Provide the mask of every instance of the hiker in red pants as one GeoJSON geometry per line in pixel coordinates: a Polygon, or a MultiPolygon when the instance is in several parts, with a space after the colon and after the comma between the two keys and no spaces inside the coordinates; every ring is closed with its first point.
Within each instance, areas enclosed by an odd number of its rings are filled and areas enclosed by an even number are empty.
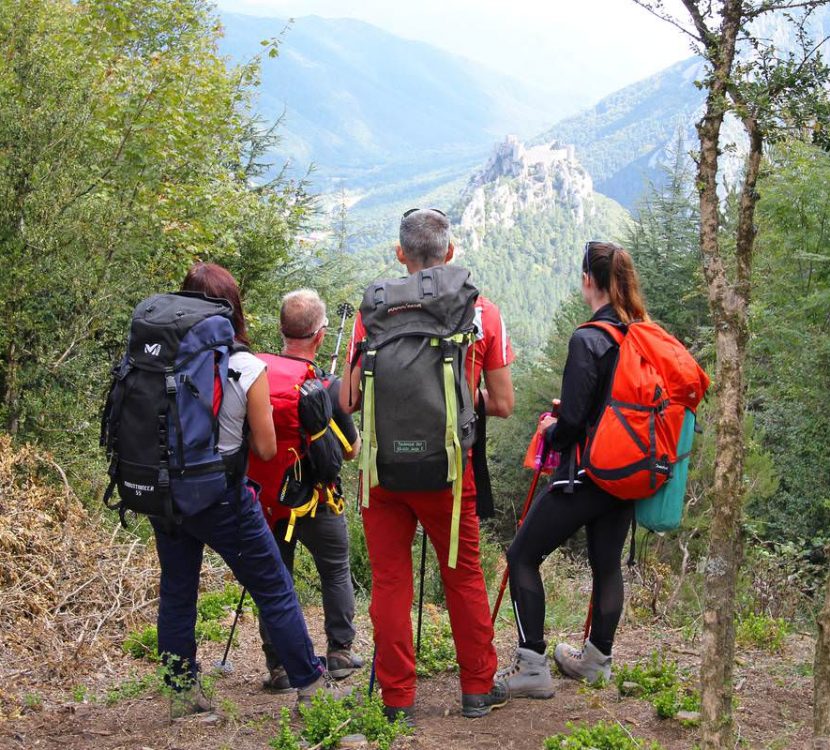
{"type": "MultiPolygon", "coordinates": [[[[455,643],[462,690],[462,714],[469,718],[481,717],[508,700],[506,686],[494,678],[497,663],[488,599],[479,559],[479,531],[472,469],[469,463],[463,473],[464,491],[459,490],[460,506],[457,541],[453,540],[451,530],[455,496],[452,488],[408,490],[404,487],[372,486],[362,515],[372,570],[372,598],[370,606],[376,649],[375,666],[387,717],[403,712],[409,720],[414,716],[416,678],[411,613],[414,592],[411,547],[419,521],[437,553],[455,643]]],[[[499,309],[487,300],[477,296],[477,290],[469,284],[471,308],[459,305],[474,325],[464,367],[465,383],[459,390],[470,394],[484,377],[482,402],[488,414],[505,417],[513,411],[513,391],[509,368],[513,356],[499,309]]],[[[441,294],[442,267],[453,257],[449,220],[439,209],[413,209],[402,216],[397,257],[413,278],[424,279],[426,296],[441,294]]],[[[358,314],[349,347],[341,397],[343,410],[353,411],[361,406],[361,375],[373,351],[363,352],[361,364],[356,361],[357,348],[367,337],[363,317],[358,314]]],[[[420,451],[419,440],[401,441],[401,452],[420,451]]],[[[375,447],[364,438],[362,451],[371,451],[375,447]]],[[[401,306],[402,313],[420,305],[401,306]]],[[[468,275],[456,266],[454,274],[468,275]]],[[[443,419],[438,426],[443,432],[443,419]]]]}
{"type": "MultiPolygon", "coordinates": [[[[578,457],[583,455],[589,429],[600,418],[618,358],[619,348],[608,332],[594,327],[579,327],[571,337],[563,375],[559,420],[549,417],[543,423],[546,445],[562,454],[562,460],[545,492],[535,500],[507,553],[510,576],[510,591],[516,618],[519,644],[512,665],[498,673],[509,685],[511,697],[551,698],[554,692],[544,640],[545,594],[539,570],[542,561],[582,527],[586,528],[589,561],[593,576],[593,617],[589,638],[581,650],[559,643],[553,656],[563,675],[592,682],[610,678],[612,644],[623,606],[623,580],[620,557],[634,512],[634,503],[614,496],[596,486],[580,467],[578,457]]],[[[603,321],[618,326],[648,319],[631,256],[620,246],[606,242],[588,242],[582,262],[582,295],[593,314],[590,321],[603,321]]]]}

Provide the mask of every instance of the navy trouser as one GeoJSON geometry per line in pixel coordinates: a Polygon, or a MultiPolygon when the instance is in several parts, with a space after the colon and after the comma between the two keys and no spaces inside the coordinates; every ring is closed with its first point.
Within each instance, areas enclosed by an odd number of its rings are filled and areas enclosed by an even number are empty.
{"type": "Polygon", "coordinates": [[[195,630],[199,581],[204,545],[208,545],[220,555],[253,598],[292,686],[303,687],[315,681],[322,672],[322,667],[314,652],[290,576],[283,563],[275,541],[252,489],[246,486],[241,494],[241,507],[237,513],[238,488],[228,489],[225,500],[193,516],[183,517],[172,533],[167,533],[162,522],[152,518],[161,570],[158,634],[159,652],[174,656],[173,669],[180,672],[187,670],[193,679],[197,672],[195,630]]]}

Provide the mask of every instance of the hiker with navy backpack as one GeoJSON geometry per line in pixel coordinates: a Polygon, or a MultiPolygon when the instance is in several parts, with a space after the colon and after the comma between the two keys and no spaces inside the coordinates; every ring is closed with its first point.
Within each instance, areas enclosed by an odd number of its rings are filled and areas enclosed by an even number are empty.
{"type": "Polygon", "coordinates": [[[648,318],[632,258],[626,250],[611,242],[588,242],[583,255],[581,292],[593,316],[572,334],[564,369],[558,418],[548,417],[542,423],[546,448],[560,452],[562,459],[545,491],[535,499],[507,554],[510,588],[519,639],[513,663],[498,674],[507,682],[512,697],[552,698],[556,689],[549,668],[544,634],[545,594],[539,569],[543,560],[584,526],[593,583],[586,640],[580,649],[561,643],[555,647],[554,660],[564,676],[593,683],[610,678],[613,642],[625,599],[620,556],[635,513],[635,502],[659,493],[688,457],[677,451],[687,414],[693,412],[707,389],[709,379],[682,345],[648,318]]]}
{"type": "MultiPolygon", "coordinates": [[[[256,354],[266,364],[273,418],[278,437],[277,454],[267,461],[251,455],[249,476],[261,485],[260,501],[287,569],[292,575],[297,540],[311,553],[320,578],[327,648],[326,666],[334,679],[343,679],[361,667],[363,662],[352,650],[355,602],[349,559],[349,540],[339,475],[342,461],[354,458],[360,451],[360,439],[351,416],[342,411],[339,404],[340,379],[317,366],[315,361],[329,325],[325,304],[313,289],[301,289],[288,293],[282,301],[279,319],[284,346],[280,354],[256,354]],[[310,404],[320,402],[321,408],[310,409],[310,404]]],[[[260,629],[268,674],[263,687],[275,693],[288,692],[293,688],[265,622],[260,620],[260,629]]]]}
{"type": "Polygon", "coordinates": [[[110,458],[110,483],[104,502],[120,511],[123,523],[127,511],[150,515],[161,569],[158,620],[158,649],[167,668],[166,679],[173,689],[172,718],[211,708],[199,684],[195,634],[200,571],[205,545],[217,551],[251,595],[301,702],[308,702],[319,688],[339,694],[314,651],[291,580],[258,502],[256,486],[246,476],[248,449],[265,461],[273,457],[277,448],[264,363],[248,351],[247,331],[237,284],[228,270],[214,264],[198,263],[188,271],[180,293],[156,295],[138,304],[133,316],[127,352],[116,370],[102,421],[102,441],[110,458]],[[116,504],[109,503],[116,486],[121,500],[116,504]]]}
{"type": "Polygon", "coordinates": [[[468,456],[475,439],[476,417],[474,398],[483,367],[486,395],[480,397],[489,413],[506,417],[512,410],[513,394],[508,367],[513,356],[496,307],[476,305],[480,295],[465,269],[448,264],[454,253],[447,216],[438,209],[411,209],[402,216],[396,256],[410,274],[404,278],[379,280],[366,289],[351,339],[340,397],[344,411],[361,410],[362,444],[360,462],[362,517],[372,571],[370,614],[374,628],[375,670],[388,719],[401,713],[412,722],[417,685],[411,615],[414,593],[411,548],[419,521],[437,554],[460,671],[462,715],[469,718],[484,716],[509,698],[505,684],[494,679],[497,664],[487,593],[480,563],[475,491],[463,492],[468,456]],[[482,322],[498,322],[498,331],[485,332],[475,325],[482,322]]]}

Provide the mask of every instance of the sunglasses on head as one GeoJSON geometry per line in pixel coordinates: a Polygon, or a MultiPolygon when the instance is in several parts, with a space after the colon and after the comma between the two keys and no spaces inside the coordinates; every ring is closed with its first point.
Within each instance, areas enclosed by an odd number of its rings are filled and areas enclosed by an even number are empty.
{"type": "Polygon", "coordinates": [[[295,338],[307,339],[312,338],[323,329],[327,329],[329,326],[329,320],[326,315],[321,325],[316,329],[310,333],[303,336],[299,336],[295,338]]]}
{"type": "Polygon", "coordinates": [[[597,243],[597,241],[589,241],[585,243],[584,250],[584,262],[586,269],[586,274],[589,275],[591,274],[591,270],[590,255],[591,246],[597,243]]]}
{"type": "Polygon", "coordinates": [[[402,220],[414,213],[421,210],[426,210],[433,211],[437,213],[446,218],[447,214],[443,211],[437,208],[430,208],[426,209],[416,208],[411,208],[404,212],[402,216],[402,220]]]}

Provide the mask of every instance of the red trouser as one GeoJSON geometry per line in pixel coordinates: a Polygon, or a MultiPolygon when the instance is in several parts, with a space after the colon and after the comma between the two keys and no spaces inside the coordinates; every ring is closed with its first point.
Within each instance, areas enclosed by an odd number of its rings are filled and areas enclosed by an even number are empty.
{"type": "Polygon", "coordinates": [[[479,528],[475,508],[475,496],[465,495],[462,504],[457,568],[448,568],[452,498],[451,491],[393,492],[377,487],[370,491],[370,505],[362,511],[366,539],[372,572],[372,591],[370,614],[374,629],[376,675],[382,690],[384,704],[395,707],[409,706],[414,703],[416,678],[411,614],[413,595],[412,545],[418,520],[425,530],[437,554],[455,645],[463,693],[482,694],[491,690],[497,665],[487,593],[479,559],[479,528]]]}

